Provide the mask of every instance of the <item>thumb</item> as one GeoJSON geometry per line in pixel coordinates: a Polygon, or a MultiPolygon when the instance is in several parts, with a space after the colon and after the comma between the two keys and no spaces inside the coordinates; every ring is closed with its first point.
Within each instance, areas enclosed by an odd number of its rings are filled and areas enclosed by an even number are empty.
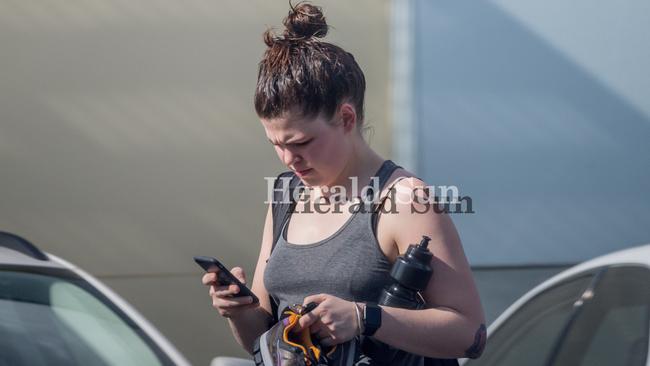
{"type": "Polygon", "coordinates": [[[231,273],[243,284],[246,284],[246,278],[244,270],[240,267],[235,267],[231,269],[231,273]]]}

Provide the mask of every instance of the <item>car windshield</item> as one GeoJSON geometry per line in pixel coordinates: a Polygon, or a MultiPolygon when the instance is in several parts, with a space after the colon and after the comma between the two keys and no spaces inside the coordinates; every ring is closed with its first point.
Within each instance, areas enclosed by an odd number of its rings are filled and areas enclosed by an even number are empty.
{"type": "Polygon", "coordinates": [[[13,271],[0,271],[0,365],[168,365],[173,364],[141,329],[104,296],[86,282],[77,278],[13,271]]]}

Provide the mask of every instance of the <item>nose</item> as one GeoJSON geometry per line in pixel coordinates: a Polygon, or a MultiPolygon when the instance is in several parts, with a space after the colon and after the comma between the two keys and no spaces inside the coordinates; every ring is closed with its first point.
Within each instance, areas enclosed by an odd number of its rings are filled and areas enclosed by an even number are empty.
{"type": "Polygon", "coordinates": [[[282,157],[283,163],[287,166],[291,166],[298,162],[300,162],[301,158],[299,154],[297,154],[289,148],[285,147],[283,150],[283,154],[282,157]]]}

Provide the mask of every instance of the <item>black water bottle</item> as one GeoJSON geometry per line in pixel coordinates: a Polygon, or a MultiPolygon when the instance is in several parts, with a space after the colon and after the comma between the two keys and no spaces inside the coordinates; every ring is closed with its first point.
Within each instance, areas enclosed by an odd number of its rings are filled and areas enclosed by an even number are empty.
{"type": "Polygon", "coordinates": [[[383,290],[380,298],[377,304],[393,307],[412,309],[422,309],[425,303],[419,292],[425,289],[432,275],[432,270],[430,265],[432,254],[428,249],[429,236],[424,236],[419,244],[411,244],[406,252],[404,256],[399,256],[391,269],[390,276],[396,281],[383,290]]]}
{"type": "MultiPolygon", "coordinates": [[[[377,304],[393,307],[412,309],[421,309],[425,307],[425,302],[420,293],[428,284],[433,272],[430,266],[430,262],[433,255],[428,249],[429,237],[424,235],[420,243],[410,245],[404,256],[399,256],[391,269],[390,275],[394,282],[383,290],[377,304]]],[[[400,360],[399,364],[410,365],[419,365],[423,356],[408,353],[366,336],[362,342],[362,348],[364,353],[372,358],[374,365],[392,365],[394,360],[400,360]]]]}

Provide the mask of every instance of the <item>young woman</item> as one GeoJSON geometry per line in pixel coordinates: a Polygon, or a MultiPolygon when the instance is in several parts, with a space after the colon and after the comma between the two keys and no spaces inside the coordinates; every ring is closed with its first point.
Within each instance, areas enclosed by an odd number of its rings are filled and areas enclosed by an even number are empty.
{"type": "MultiPolygon", "coordinates": [[[[384,286],[391,282],[388,273],[396,258],[425,235],[431,238],[429,245],[433,275],[422,295],[427,304],[426,309],[414,310],[380,306],[381,324],[375,324],[373,338],[408,352],[434,358],[475,358],[481,355],[485,340],[484,316],[479,297],[457,232],[449,216],[436,212],[428,205],[412,198],[425,193],[426,184],[411,173],[394,165],[374,152],[363,138],[365,78],[353,56],[339,47],[321,40],[329,30],[320,8],[306,3],[301,3],[292,8],[284,22],[286,29],[279,37],[267,30],[264,40],[268,48],[260,63],[255,99],[255,107],[267,137],[281,161],[298,176],[309,192],[308,198],[299,201],[294,212],[282,226],[282,234],[273,246],[273,218],[270,204],[265,223],[261,248],[251,290],[260,298],[260,303],[253,305],[248,297],[232,297],[238,290],[237,286],[217,286],[215,273],[204,274],[202,282],[209,287],[214,306],[222,316],[227,317],[236,340],[250,353],[254,339],[267,330],[272,311],[269,294],[280,302],[279,310],[288,304],[317,302],[319,306],[299,320],[301,329],[309,328],[312,335],[325,345],[343,344],[352,340],[365,325],[358,322],[357,311],[376,303],[384,286]],[[349,209],[355,204],[354,179],[359,187],[369,183],[374,176],[378,178],[382,199],[392,198],[391,209],[376,213],[349,209]],[[335,193],[345,191],[345,199],[335,193]]],[[[236,267],[231,270],[244,284],[246,277],[242,268],[236,267]]]]}

